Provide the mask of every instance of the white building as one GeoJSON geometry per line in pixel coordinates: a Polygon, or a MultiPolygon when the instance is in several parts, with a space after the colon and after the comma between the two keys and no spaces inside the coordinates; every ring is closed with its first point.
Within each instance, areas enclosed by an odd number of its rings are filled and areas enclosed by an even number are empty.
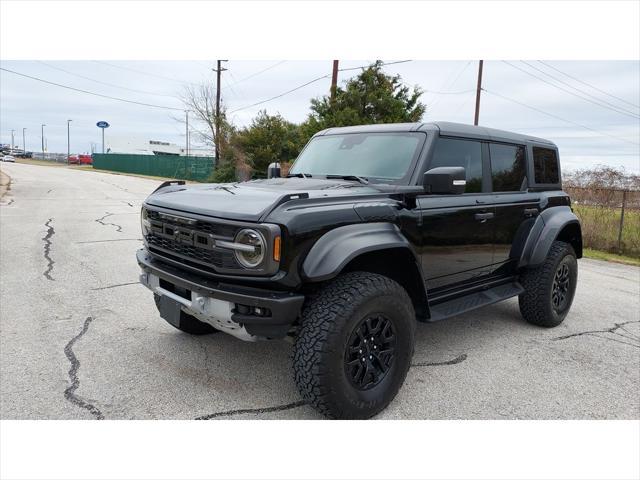
{"type": "MultiPolygon", "coordinates": [[[[105,153],[135,154],[144,155],[171,155],[182,156],[186,155],[185,147],[164,141],[146,139],[142,137],[128,136],[110,136],[105,139],[105,153]]],[[[206,148],[191,147],[189,151],[189,155],[194,156],[214,156],[213,150],[206,148]]]]}

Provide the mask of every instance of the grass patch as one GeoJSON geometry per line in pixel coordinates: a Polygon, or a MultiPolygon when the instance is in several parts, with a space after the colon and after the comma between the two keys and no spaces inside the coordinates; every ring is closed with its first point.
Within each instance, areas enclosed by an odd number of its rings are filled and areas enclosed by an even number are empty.
{"type": "Polygon", "coordinates": [[[640,261],[640,210],[625,210],[621,245],[618,244],[618,239],[621,209],[589,205],[583,205],[573,204],[573,210],[580,220],[582,228],[583,243],[586,248],[634,258],[640,261]]]}
{"type": "Polygon", "coordinates": [[[606,252],[589,248],[583,248],[583,257],[594,259],[636,266],[640,266],[640,259],[634,257],[606,252]]]}
{"type": "Polygon", "coordinates": [[[37,159],[33,158],[29,159],[17,158],[15,163],[25,164],[45,166],[58,167],[64,167],[68,165],[66,163],[37,159]]]}

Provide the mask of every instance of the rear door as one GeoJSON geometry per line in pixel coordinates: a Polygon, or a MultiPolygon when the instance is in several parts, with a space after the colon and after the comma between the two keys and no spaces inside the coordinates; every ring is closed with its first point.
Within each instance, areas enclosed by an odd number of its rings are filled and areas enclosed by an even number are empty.
{"type": "Polygon", "coordinates": [[[473,279],[487,274],[493,261],[493,219],[496,211],[490,202],[487,149],[486,144],[476,140],[443,137],[437,140],[430,164],[427,169],[444,166],[463,166],[466,172],[466,186],[465,193],[461,195],[425,195],[417,197],[417,206],[420,210],[422,219],[421,228],[422,246],[421,251],[422,265],[427,281],[427,288],[433,289],[473,279]]]}
{"type": "Polygon", "coordinates": [[[492,271],[502,270],[508,273],[510,267],[514,267],[530,231],[539,213],[540,193],[527,191],[527,150],[525,146],[515,144],[492,142],[489,145],[492,196],[491,201],[495,209],[494,265],[492,271]]]}

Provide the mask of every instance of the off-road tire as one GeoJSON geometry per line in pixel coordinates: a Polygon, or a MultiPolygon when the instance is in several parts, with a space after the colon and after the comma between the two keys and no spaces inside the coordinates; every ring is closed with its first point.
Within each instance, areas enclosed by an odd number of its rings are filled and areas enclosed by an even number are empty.
{"type": "Polygon", "coordinates": [[[384,276],[365,272],[351,272],[340,276],[327,284],[314,295],[303,308],[301,327],[293,348],[293,367],[296,384],[304,400],[328,418],[345,419],[363,419],[376,415],[392,401],[403,383],[410,365],[413,353],[416,322],[414,309],[407,293],[398,283],[384,276]],[[394,336],[393,360],[379,382],[366,390],[356,388],[350,379],[345,366],[347,352],[354,336],[368,318],[387,319],[392,325],[394,336]]]}
{"type": "Polygon", "coordinates": [[[558,326],[564,320],[570,309],[575,293],[578,272],[576,256],[574,250],[570,244],[560,241],[554,241],[544,262],[535,268],[525,270],[521,276],[521,283],[525,290],[519,297],[520,312],[526,321],[537,326],[548,327],[558,326]],[[566,294],[567,300],[559,311],[554,308],[552,299],[554,279],[562,265],[567,265],[569,273],[569,286],[566,294]]]}
{"type": "MultiPolygon", "coordinates": [[[[191,315],[190,315],[182,311],[180,313],[179,327],[167,321],[168,324],[181,331],[193,335],[205,335],[220,332],[212,326],[206,323],[200,321],[191,315]]],[[[154,295],[154,300],[159,311],[159,306],[160,296],[155,294],[154,295]]]]}

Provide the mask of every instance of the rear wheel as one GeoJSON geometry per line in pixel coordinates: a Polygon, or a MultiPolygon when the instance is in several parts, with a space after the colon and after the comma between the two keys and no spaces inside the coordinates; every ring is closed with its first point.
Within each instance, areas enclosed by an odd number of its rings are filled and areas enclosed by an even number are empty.
{"type": "Polygon", "coordinates": [[[413,355],[415,324],[415,313],[410,299],[405,290],[393,280],[380,275],[363,272],[352,272],[339,277],[325,286],[304,308],[300,332],[294,345],[293,364],[296,384],[303,398],[329,418],[359,419],[368,418],[380,412],[392,401],[404,381],[413,355]]]}
{"type": "Polygon", "coordinates": [[[526,270],[521,277],[521,282],[526,291],[519,296],[519,304],[521,313],[527,322],[544,327],[554,327],[560,324],[567,315],[572,304],[577,283],[577,262],[575,253],[571,245],[557,240],[552,245],[543,264],[533,269],[526,270]]]}
{"type": "MultiPolygon", "coordinates": [[[[206,323],[200,321],[194,317],[180,310],[179,318],[177,324],[167,321],[168,324],[181,331],[193,335],[204,335],[219,332],[214,327],[206,323]]],[[[154,294],[154,300],[157,308],[160,312],[160,306],[161,296],[154,294]]]]}

